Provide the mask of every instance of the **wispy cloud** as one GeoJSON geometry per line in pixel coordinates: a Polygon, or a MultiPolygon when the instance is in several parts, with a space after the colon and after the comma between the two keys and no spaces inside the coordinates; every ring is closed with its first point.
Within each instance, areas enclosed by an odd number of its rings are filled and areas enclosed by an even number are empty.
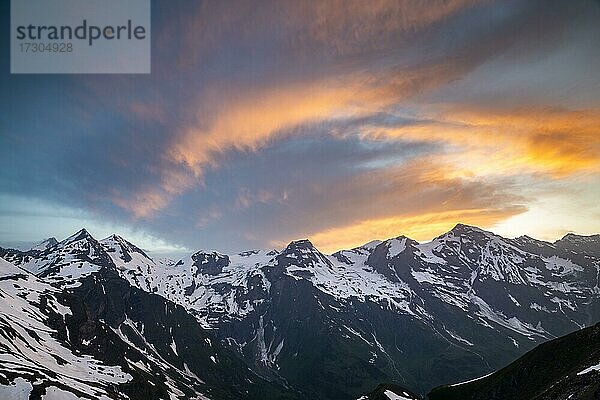
{"type": "Polygon", "coordinates": [[[406,126],[365,127],[363,134],[368,138],[389,140],[400,139],[422,140],[454,146],[443,158],[448,163],[449,175],[461,176],[545,174],[553,178],[561,178],[578,173],[597,173],[600,168],[600,109],[578,110],[570,110],[535,106],[513,110],[466,108],[446,105],[445,110],[424,120],[422,124],[416,123],[406,126]]]}

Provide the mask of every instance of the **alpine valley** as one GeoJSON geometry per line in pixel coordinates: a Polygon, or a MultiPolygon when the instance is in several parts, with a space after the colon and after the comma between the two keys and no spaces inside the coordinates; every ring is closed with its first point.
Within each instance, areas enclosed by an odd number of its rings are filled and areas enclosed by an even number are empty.
{"type": "Polygon", "coordinates": [[[511,240],[475,227],[460,224],[426,244],[402,236],[327,255],[322,253],[308,240],[293,241],[283,250],[252,250],[230,255],[202,250],[180,260],[154,258],[116,234],[99,241],[83,230],[60,242],[52,238],[27,251],[0,248],[0,398],[35,399],[348,399],[420,399],[428,393],[429,399],[600,399],[600,326],[593,326],[600,321],[600,235],[588,236],[568,235],[552,244],[524,236],[511,240]]]}

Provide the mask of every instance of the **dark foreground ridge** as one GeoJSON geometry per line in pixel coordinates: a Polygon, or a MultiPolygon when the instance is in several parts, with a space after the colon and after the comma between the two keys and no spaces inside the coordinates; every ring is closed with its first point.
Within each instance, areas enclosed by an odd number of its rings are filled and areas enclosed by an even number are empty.
{"type": "Polygon", "coordinates": [[[432,390],[428,397],[429,400],[568,400],[600,400],[600,323],[565,336],[540,345],[506,367],[488,376],[467,383],[439,387],[432,390]]]}
{"type": "Polygon", "coordinates": [[[411,392],[405,388],[394,384],[381,384],[373,391],[359,398],[361,400],[596,400],[600,399],[600,324],[580,330],[560,338],[555,339],[540,345],[504,368],[489,375],[466,382],[441,386],[434,389],[424,398],[411,392]]]}

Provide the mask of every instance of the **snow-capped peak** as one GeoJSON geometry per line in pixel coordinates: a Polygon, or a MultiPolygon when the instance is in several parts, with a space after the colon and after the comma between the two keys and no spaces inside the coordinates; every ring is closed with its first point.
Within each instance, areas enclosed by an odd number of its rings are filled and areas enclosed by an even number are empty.
{"type": "Polygon", "coordinates": [[[497,236],[493,233],[485,230],[478,227],[464,224],[458,222],[451,230],[444,234],[439,237],[447,237],[452,236],[456,237],[469,236],[481,236],[492,237],[497,236]]]}
{"type": "Polygon", "coordinates": [[[283,252],[290,249],[301,249],[299,248],[308,249],[312,249],[316,250],[316,248],[312,242],[308,239],[299,239],[301,240],[297,240],[291,241],[283,252]]]}
{"type": "Polygon", "coordinates": [[[321,256],[323,255],[313,244],[310,240],[306,239],[296,240],[289,243],[286,248],[281,251],[279,255],[281,257],[289,257],[293,258],[295,257],[306,258],[305,255],[314,254],[321,256]]]}
{"type": "Polygon", "coordinates": [[[392,258],[397,256],[405,251],[407,247],[411,244],[418,244],[417,242],[405,236],[399,236],[395,238],[389,239],[384,242],[388,249],[388,258],[392,258]]]}
{"type": "Polygon", "coordinates": [[[102,245],[84,228],[60,242],[55,246],[47,250],[44,254],[49,253],[68,253],[72,255],[84,256],[93,258],[105,256],[102,245]]]}
{"type": "MultiPolygon", "coordinates": [[[[437,309],[428,309],[428,302],[444,302],[453,312],[464,313],[486,329],[501,329],[513,332],[523,338],[549,337],[554,332],[542,321],[549,315],[564,315],[568,324],[581,323],[576,310],[586,306],[579,300],[599,291],[596,266],[600,257],[594,257],[595,245],[573,245],[570,237],[566,238],[569,252],[549,243],[543,248],[527,243],[535,239],[508,239],[475,227],[459,224],[447,233],[427,243],[419,243],[402,235],[382,242],[377,241],[349,250],[342,250],[330,256],[324,255],[308,239],[292,241],[280,253],[263,250],[251,250],[236,254],[228,255],[213,251],[199,251],[177,263],[148,258],[135,246],[119,236],[113,235],[97,243],[84,229],[47,252],[22,256],[36,259],[15,264],[39,276],[53,280],[59,277],[71,287],[81,277],[97,271],[103,266],[116,265],[118,272],[132,284],[149,292],[159,294],[193,311],[204,326],[215,327],[230,318],[239,319],[257,312],[283,287],[302,281],[302,288],[309,282],[315,288],[317,297],[324,293],[344,308],[350,301],[371,302],[384,309],[392,309],[415,318],[430,321],[437,309]],[[583,254],[588,257],[568,258],[571,254],[583,254]]],[[[455,340],[470,346],[468,338],[455,340]]]]}
{"type": "Polygon", "coordinates": [[[64,246],[64,245],[82,240],[87,240],[91,239],[95,241],[95,240],[91,234],[84,228],[83,228],[78,231],[72,235],[60,242],[60,244],[64,246]]]}
{"type": "Polygon", "coordinates": [[[307,267],[324,266],[331,267],[331,261],[322,253],[307,239],[303,239],[290,242],[288,245],[276,258],[279,264],[284,266],[293,265],[300,267],[307,267]]]}
{"type": "Polygon", "coordinates": [[[85,229],[82,229],[52,247],[33,255],[25,253],[14,255],[13,259],[9,260],[25,270],[39,277],[51,279],[55,285],[71,287],[78,286],[81,278],[98,271],[103,267],[114,268],[114,264],[99,242],[85,229]]]}
{"type": "Polygon", "coordinates": [[[34,246],[29,250],[34,251],[44,251],[58,244],[58,242],[56,238],[52,237],[46,239],[34,246]]]}
{"type": "Polygon", "coordinates": [[[141,249],[125,239],[118,235],[114,234],[100,241],[101,245],[110,253],[114,252],[118,253],[120,259],[126,262],[131,261],[134,257],[134,253],[138,254],[144,258],[150,260],[150,257],[141,249]]]}

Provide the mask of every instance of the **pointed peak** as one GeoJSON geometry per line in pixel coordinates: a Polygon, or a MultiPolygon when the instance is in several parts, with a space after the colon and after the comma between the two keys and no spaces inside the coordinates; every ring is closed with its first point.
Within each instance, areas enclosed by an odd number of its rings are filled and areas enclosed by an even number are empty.
{"type": "Polygon", "coordinates": [[[313,243],[308,239],[300,239],[298,240],[294,240],[289,243],[287,247],[293,246],[300,247],[314,247],[313,243]]]}
{"type": "Polygon", "coordinates": [[[109,248],[115,250],[115,246],[119,246],[122,253],[123,253],[122,258],[127,261],[132,258],[130,255],[124,253],[133,252],[138,253],[150,260],[150,258],[143,250],[121,236],[113,234],[108,237],[101,240],[100,242],[105,248],[109,248]]]}
{"type": "Polygon", "coordinates": [[[91,239],[95,240],[89,232],[84,228],[83,228],[78,231],[72,235],[61,242],[62,243],[69,243],[85,239],[91,239]]]}
{"type": "Polygon", "coordinates": [[[554,244],[550,242],[534,238],[528,235],[522,235],[509,241],[509,243],[516,245],[516,246],[525,250],[531,250],[533,245],[535,249],[551,248],[549,249],[556,248],[554,244]]]}
{"type": "Polygon", "coordinates": [[[298,240],[293,240],[279,253],[280,255],[300,253],[316,253],[321,254],[321,253],[310,240],[306,239],[302,239],[298,240]]]}
{"type": "Polygon", "coordinates": [[[128,246],[132,246],[132,244],[121,236],[120,236],[116,234],[113,234],[99,241],[104,244],[106,244],[115,243],[128,246]]]}
{"type": "Polygon", "coordinates": [[[410,242],[418,243],[413,239],[404,235],[401,235],[394,238],[388,240],[396,240],[410,242]]]}
{"type": "Polygon", "coordinates": [[[444,238],[450,236],[468,236],[474,234],[482,234],[487,236],[494,235],[493,233],[482,229],[478,227],[461,223],[457,223],[452,229],[445,233],[437,237],[440,238],[444,238]]]}
{"type": "Polygon", "coordinates": [[[417,244],[419,243],[415,240],[404,235],[401,235],[396,237],[388,239],[379,243],[380,244],[392,245],[394,243],[403,243],[406,245],[413,244],[417,244]]]}
{"type": "Polygon", "coordinates": [[[522,235],[515,238],[514,241],[524,243],[547,244],[550,245],[553,243],[543,240],[537,239],[528,235],[522,235]]]}
{"type": "Polygon", "coordinates": [[[280,265],[289,265],[293,264],[302,267],[313,267],[317,265],[331,266],[331,263],[324,254],[321,253],[313,244],[310,240],[306,239],[298,240],[290,242],[286,248],[276,257],[280,265]]]}
{"type": "Polygon", "coordinates": [[[516,238],[516,240],[526,241],[530,241],[537,240],[528,235],[521,235],[516,238]]]}
{"type": "Polygon", "coordinates": [[[450,231],[451,232],[461,232],[478,231],[482,231],[481,229],[475,226],[465,224],[461,223],[457,223],[450,231]]]}
{"type": "Polygon", "coordinates": [[[58,244],[59,243],[55,237],[51,237],[42,241],[31,248],[30,250],[44,251],[58,244]]]}

